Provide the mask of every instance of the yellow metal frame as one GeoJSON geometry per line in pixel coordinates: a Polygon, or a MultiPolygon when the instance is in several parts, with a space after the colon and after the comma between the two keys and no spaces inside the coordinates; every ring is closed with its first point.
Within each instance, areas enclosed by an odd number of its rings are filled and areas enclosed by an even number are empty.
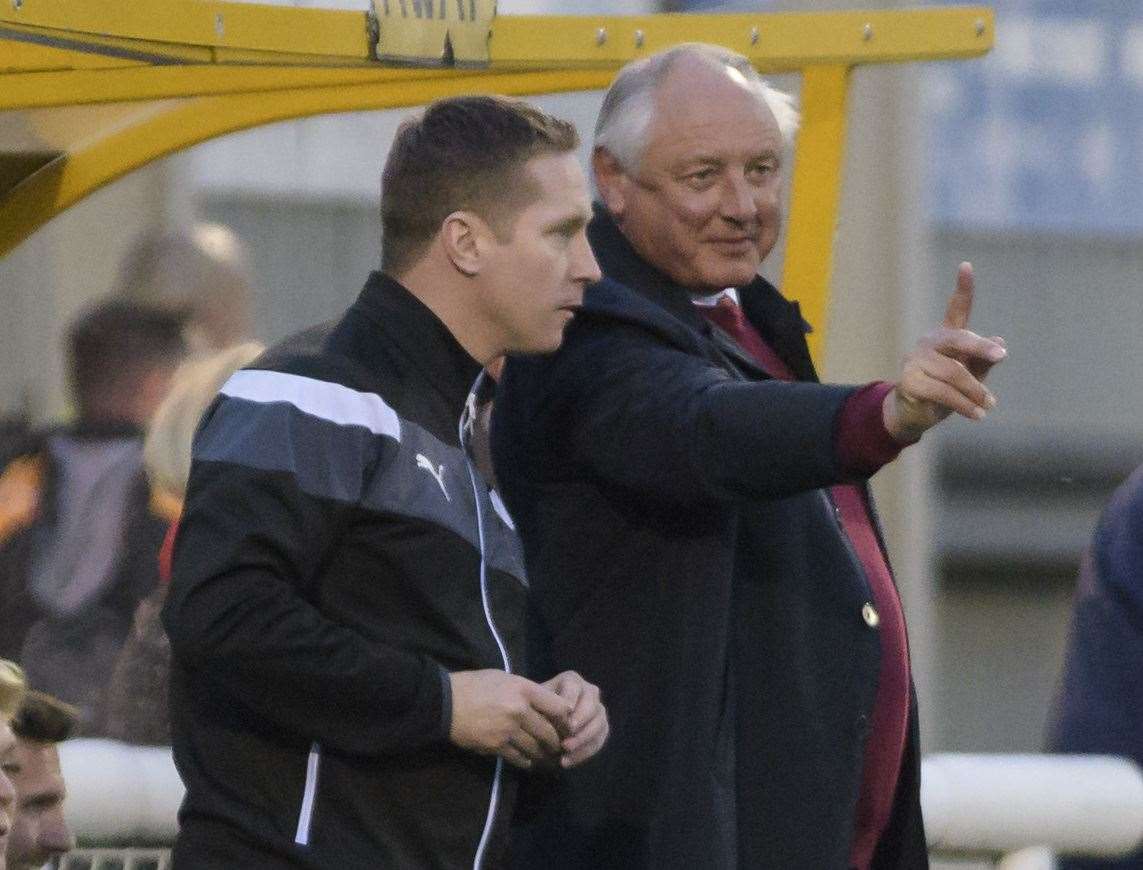
{"type": "Polygon", "coordinates": [[[605,88],[620,65],[685,40],[715,43],[744,54],[764,73],[802,73],[802,125],[797,144],[782,288],[818,327],[812,341],[815,354],[823,347],[845,142],[849,72],[855,65],[979,56],[992,48],[994,17],[986,7],[947,7],[910,10],[781,14],[491,17],[492,0],[468,0],[482,18],[448,19],[464,10],[437,0],[375,0],[375,14],[199,0],[136,0],[115,6],[102,0],[8,0],[0,5],[0,256],[8,252],[47,221],[104,184],[154,160],[212,138],[249,127],[309,115],[418,105],[446,95],[483,91],[522,95],[605,88]],[[410,59],[419,65],[392,65],[377,57],[410,59]],[[434,19],[417,20],[410,10],[434,13],[434,19]]]}

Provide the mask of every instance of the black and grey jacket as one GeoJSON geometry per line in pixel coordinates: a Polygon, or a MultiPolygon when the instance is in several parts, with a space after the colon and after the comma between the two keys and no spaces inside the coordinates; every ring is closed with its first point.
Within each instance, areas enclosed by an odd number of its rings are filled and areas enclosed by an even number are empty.
{"type": "Polygon", "coordinates": [[[187,789],[174,858],[177,868],[463,868],[497,866],[515,790],[499,759],[462,752],[446,740],[452,711],[447,671],[517,666],[525,591],[521,552],[508,513],[469,460],[470,421],[483,383],[478,366],[433,314],[398,283],[375,273],[343,319],[287,340],[228,381],[201,424],[164,619],[173,649],[171,713],[174,757],[187,789]]]}

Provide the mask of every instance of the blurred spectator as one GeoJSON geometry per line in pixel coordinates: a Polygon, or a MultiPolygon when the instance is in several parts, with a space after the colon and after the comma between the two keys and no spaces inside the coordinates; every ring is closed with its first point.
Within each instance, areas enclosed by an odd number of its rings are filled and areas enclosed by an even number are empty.
{"type": "Polygon", "coordinates": [[[138,241],[123,262],[116,291],[119,296],[138,303],[153,306],[186,318],[188,341],[194,350],[218,350],[247,339],[252,335],[254,287],[247,250],[239,238],[228,227],[200,222],[188,230],[165,234],[148,234],[138,241]]]}
{"type": "MultiPolygon", "coordinates": [[[[1143,465],[1113,495],[1100,520],[1082,565],[1076,592],[1071,631],[1059,693],[1049,731],[1049,750],[1055,752],[1124,755],[1143,767],[1143,465]]],[[[1124,860],[1061,859],[1062,870],[1143,870],[1143,848],[1124,860]]]]}
{"type": "Polygon", "coordinates": [[[108,690],[104,721],[99,731],[103,736],[133,744],[166,745],[170,743],[167,703],[170,656],[169,643],[159,619],[170,574],[169,552],[185,492],[191,461],[191,443],[200,418],[230,374],[254,360],[264,348],[252,342],[184,363],[174,376],[170,392],[154,416],[144,444],[144,462],[152,489],[152,509],[172,521],[160,563],[160,584],[137,608],[129,635],[118,660],[108,690]]]}
{"type": "Polygon", "coordinates": [[[142,466],[142,430],[167,391],[171,375],[184,353],[181,318],[118,299],[93,306],[73,324],[68,339],[69,369],[78,417],[74,423],[35,434],[25,451],[0,472],[0,654],[20,661],[33,685],[81,708],[82,724],[92,720],[139,601],[158,585],[156,559],[168,524],[149,510],[149,490],[142,466]]]}
{"type": "MultiPolygon", "coordinates": [[[[16,737],[10,725],[21,705],[25,690],[24,676],[20,668],[11,662],[0,659],[0,870],[6,870],[6,855],[13,815],[15,810],[16,792],[10,776],[15,764],[16,737]]],[[[0,598],[0,604],[5,604],[4,598],[0,598]]]]}
{"type": "Polygon", "coordinates": [[[0,418],[0,468],[5,467],[10,460],[25,451],[30,433],[30,426],[28,420],[22,416],[5,416],[0,418]]]}
{"type": "Polygon", "coordinates": [[[28,691],[11,726],[17,737],[12,778],[16,789],[17,801],[8,847],[8,870],[35,870],[74,849],[74,839],[63,813],[66,787],[61,771],[57,745],[69,737],[77,724],[77,710],[43,693],[28,691]]]}

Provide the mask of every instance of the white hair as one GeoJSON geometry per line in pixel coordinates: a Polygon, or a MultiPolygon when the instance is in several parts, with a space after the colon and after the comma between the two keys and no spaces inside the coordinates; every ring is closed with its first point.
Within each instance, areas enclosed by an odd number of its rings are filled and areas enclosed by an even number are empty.
{"type": "Polygon", "coordinates": [[[647,138],[654,112],[656,91],[675,63],[683,57],[694,57],[735,70],[742,76],[747,87],[775,117],[785,148],[792,147],[800,120],[793,96],[773,87],[760,77],[746,57],[718,46],[701,43],[685,43],[633,62],[623,67],[605,95],[596,123],[593,145],[609,152],[627,172],[637,169],[647,138]]]}

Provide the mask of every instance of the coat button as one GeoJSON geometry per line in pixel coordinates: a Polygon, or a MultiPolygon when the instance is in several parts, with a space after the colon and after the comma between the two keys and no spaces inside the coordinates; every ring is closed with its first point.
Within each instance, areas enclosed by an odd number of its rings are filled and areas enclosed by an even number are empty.
{"type": "Polygon", "coordinates": [[[862,617],[867,626],[871,628],[877,628],[879,624],[880,620],[879,614],[873,605],[867,602],[862,606],[862,617]]]}

